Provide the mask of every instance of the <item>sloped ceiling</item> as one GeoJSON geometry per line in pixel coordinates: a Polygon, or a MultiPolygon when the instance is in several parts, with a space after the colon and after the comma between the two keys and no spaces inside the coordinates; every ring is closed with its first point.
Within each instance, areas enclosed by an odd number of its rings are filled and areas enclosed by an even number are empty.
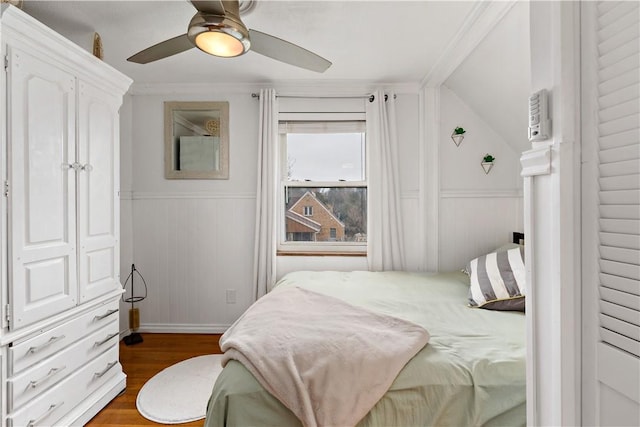
{"type": "Polygon", "coordinates": [[[126,63],[126,57],[161,41],[184,33],[195,10],[187,0],[143,1],[41,1],[27,0],[24,10],[82,46],[91,41],[95,30],[100,33],[104,47],[105,61],[140,83],[208,83],[212,82],[259,83],[267,81],[350,81],[384,83],[419,82],[433,66],[474,6],[474,1],[309,1],[305,0],[289,1],[259,0],[254,10],[241,18],[248,27],[274,35],[304,47],[332,61],[334,65],[322,75],[285,64],[252,52],[237,58],[224,59],[207,55],[195,49],[145,65],[126,63]]]}
{"type": "Polygon", "coordinates": [[[527,135],[528,119],[528,99],[530,89],[529,2],[517,2],[496,26],[461,64],[445,82],[445,85],[478,114],[487,124],[506,140],[516,153],[520,153],[530,148],[527,135]]]}

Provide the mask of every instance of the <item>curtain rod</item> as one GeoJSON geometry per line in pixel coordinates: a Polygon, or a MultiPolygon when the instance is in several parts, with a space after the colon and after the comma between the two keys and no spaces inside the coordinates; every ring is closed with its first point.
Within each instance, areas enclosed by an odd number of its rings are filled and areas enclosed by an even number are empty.
{"type": "MultiPolygon", "coordinates": [[[[296,98],[317,99],[358,99],[360,98],[369,100],[369,102],[373,102],[375,100],[375,96],[372,93],[371,95],[349,96],[313,96],[291,95],[276,95],[276,98],[296,98]]],[[[259,100],[260,96],[258,93],[251,93],[251,97],[259,100]]],[[[385,94],[385,101],[388,99],[388,95],[385,94]]],[[[394,100],[396,97],[394,94],[394,100]]]]}

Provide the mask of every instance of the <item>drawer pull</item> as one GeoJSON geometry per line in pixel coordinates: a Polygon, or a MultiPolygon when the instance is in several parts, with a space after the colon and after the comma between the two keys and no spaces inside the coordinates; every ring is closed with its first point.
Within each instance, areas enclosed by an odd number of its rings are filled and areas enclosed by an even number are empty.
{"type": "Polygon", "coordinates": [[[57,408],[63,405],[65,401],[56,404],[53,404],[39,417],[35,419],[30,420],[27,425],[27,427],[33,427],[40,423],[47,417],[57,408]]]}
{"type": "Polygon", "coordinates": [[[34,388],[35,388],[41,383],[46,381],[55,375],[66,369],[66,366],[63,366],[59,368],[53,368],[42,378],[38,380],[30,381],[29,386],[29,387],[34,388]]]}
{"type": "Polygon", "coordinates": [[[118,309],[111,309],[113,310],[108,310],[105,314],[96,316],[94,317],[94,321],[98,321],[103,319],[113,314],[118,312],[118,309]]]}
{"type": "Polygon", "coordinates": [[[114,362],[108,363],[106,367],[103,371],[94,373],[94,376],[98,378],[100,378],[103,376],[112,368],[119,362],[115,361],[114,362]]]}
{"type": "Polygon", "coordinates": [[[51,345],[57,341],[61,340],[65,338],[65,335],[62,335],[58,336],[54,336],[50,338],[47,342],[38,346],[30,347],[27,352],[32,354],[37,352],[51,345]]]}
{"type": "Polygon", "coordinates": [[[106,338],[101,341],[97,341],[95,342],[95,346],[100,346],[104,344],[116,336],[120,335],[119,334],[119,332],[117,332],[107,336],[106,338]]]}

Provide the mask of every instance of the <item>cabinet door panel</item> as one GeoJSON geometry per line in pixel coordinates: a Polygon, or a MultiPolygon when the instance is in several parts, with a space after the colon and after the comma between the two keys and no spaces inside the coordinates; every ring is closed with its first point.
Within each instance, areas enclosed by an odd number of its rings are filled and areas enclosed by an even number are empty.
{"type": "Polygon", "coordinates": [[[109,292],[120,285],[118,277],[119,267],[119,256],[117,243],[119,232],[119,205],[117,197],[118,188],[119,122],[118,108],[119,100],[100,90],[80,82],[79,111],[79,161],[84,167],[78,174],[79,237],[80,289],[80,301],[87,301],[109,292]]]}
{"type": "Polygon", "coordinates": [[[10,254],[11,329],[22,327],[72,307],[77,303],[75,204],[75,171],[67,166],[75,162],[75,80],[73,76],[17,49],[11,49],[9,80],[9,113],[11,126],[9,136],[9,211],[12,224],[10,254]]]}

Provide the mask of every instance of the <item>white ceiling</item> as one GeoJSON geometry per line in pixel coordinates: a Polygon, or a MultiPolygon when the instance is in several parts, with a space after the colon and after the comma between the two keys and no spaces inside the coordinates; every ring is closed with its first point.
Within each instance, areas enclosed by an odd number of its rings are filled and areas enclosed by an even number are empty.
{"type": "Polygon", "coordinates": [[[315,52],[333,62],[332,68],[321,74],[301,69],[251,52],[237,58],[223,59],[207,55],[195,49],[152,63],[143,65],[126,62],[126,58],[143,49],[164,40],[184,33],[195,10],[187,0],[151,1],[41,1],[25,0],[24,10],[52,28],[89,50],[96,30],[102,38],[105,61],[132,78],[137,83],[250,83],[290,81],[354,81],[372,83],[411,83],[421,81],[429,72],[455,35],[473,7],[473,1],[295,1],[259,0],[254,10],[241,18],[248,27],[277,36],[315,52]]]}
{"type": "MultiPolygon", "coordinates": [[[[145,65],[126,62],[126,58],[158,42],[184,33],[195,10],[187,0],[108,1],[90,0],[61,1],[57,0],[25,0],[24,10],[86,49],[91,50],[94,32],[101,34],[105,55],[104,60],[139,83],[295,83],[306,85],[333,83],[375,84],[418,83],[426,77],[469,18],[474,20],[474,1],[409,1],[257,0],[255,8],[241,18],[248,27],[288,40],[329,59],[334,64],[323,74],[302,69],[250,52],[238,58],[223,59],[208,55],[195,49],[145,65]]],[[[518,153],[529,147],[525,132],[527,124],[526,99],[530,91],[529,26],[528,2],[517,2],[446,80],[446,84],[518,153]]]]}

